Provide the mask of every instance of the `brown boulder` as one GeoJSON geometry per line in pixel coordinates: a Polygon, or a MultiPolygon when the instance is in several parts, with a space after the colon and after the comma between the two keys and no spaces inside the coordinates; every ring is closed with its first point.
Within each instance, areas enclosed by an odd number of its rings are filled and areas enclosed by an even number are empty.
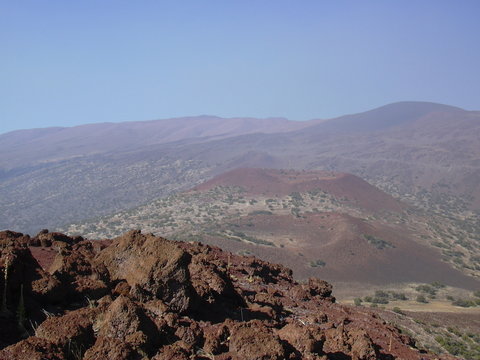
{"type": "Polygon", "coordinates": [[[181,249],[174,243],[162,238],[143,234],[139,231],[132,231],[115,239],[112,245],[101,251],[97,258],[97,263],[105,265],[113,281],[120,280],[126,280],[131,289],[130,294],[142,302],[156,298],[163,300],[170,307],[172,311],[183,312],[189,308],[191,300],[190,295],[190,285],[188,267],[190,260],[190,255],[181,249]]]}
{"type": "MultiPolygon", "coordinates": [[[[61,283],[54,277],[44,271],[32,255],[28,248],[18,247],[11,247],[0,249],[0,273],[5,274],[5,265],[8,265],[7,292],[7,301],[12,309],[18,306],[22,286],[23,284],[23,293],[24,297],[35,302],[45,303],[61,301],[65,295],[65,290],[61,283]]],[[[2,287],[3,289],[4,276],[2,276],[2,287]]]]}
{"type": "Polygon", "coordinates": [[[30,244],[31,240],[29,235],[24,235],[24,234],[8,230],[4,231],[0,231],[0,248],[11,246],[18,247],[26,247],[30,244]]]}
{"type": "Polygon", "coordinates": [[[56,232],[50,232],[46,229],[39,232],[36,236],[32,238],[31,245],[36,246],[49,247],[56,243],[57,243],[57,246],[63,246],[58,243],[63,243],[72,245],[79,242],[83,240],[83,238],[79,236],[73,237],[68,236],[62,233],[56,232]]]}
{"type": "Polygon", "coordinates": [[[318,279],[319,278],[310,278],[307,283],[306,287],[312,296],[318,296],[325,299],[332,299],[334,302],[334,298],[331,297],[332,291],[332,285],[326,281],[318,279]]]}
{"type": "Polygon", "coordinates": [[[90,299],[99,299],[108,293],[107,276],[107,271],[105,267],[100,265],[94,264],[93,260],[96,255],[93,245],[88,240],[77,244],[71,247],[64,248],[58,253],[48,271],[68,286],[69,297],[82,300],[86,297],[90,299]]]}
{"type": "Polygon", "coordinates": [[[192,359],[191,352],[189,349],[189,346],[182,341],[178,341],[173,344],[165,346],[151,359],[154,360],[188,360],[192,359]]]}
{"type": "Polygon", "coordinates": [[[149,352],[154,348],[159,346],[159,336],[156,326],[145,314],[142,308],[137,305],[127,297],[123,296],[119,296],[116,300],[112,302],[105,313],[98,316],[95,322],[95,328],[99,337],[114,338],[121,340],[127,343],[132,349],[149,352]]]}
{"type": "Polygon", "coordinates": [[[325,331],[326,339],[324,349],[325,352],[330,353],[341,353],[348,354],[352,360],[372,360],[377,359],[377,353],[372,340],[368,335],[364,329],[354,329],[346,330],[344,326],[341,325],[337,328],[332,328],[325,331]]]}
{"type": "Polygon", "coordinates": [[[355,329],[349,331],[349,342],[351,346],[351,354],[352,360],[374,360],[378,358],[377,354],[378,355],[371,338],[368,335],[363,329],[355,329]]]}
{"type": "Polygon", "coordinates": [[[228,341],[230,334],[229,330],[227,326],[223,324],[218,325],[205,328],[204,331],[205,340],[203,349],[208,353],[215,355],[228,351],[228,346],[227,348],[228,341]]]}
{"type": "Polygon", "coordinates": [[[0,351],[0,360],[66,360],[62,350],[57,345],[50,342],[48,340],[32,336],[0,351]]]}
{"type": "Polygon", "coordinates": [[[121,339],[99,336],[96,341],[94,345],[86,351],[83,357],[83,360],[98,360],[102,359],[115,360],[131,360],[138,359],[137,354],[130,346],[121,339]]]}
{"type": "Polygon", "coordinates": [[[96,313],[96,309],[83,308],[78,310],[70,312],[62,316],[47,318],[36,330],[36,336],[58,345],[67,352],[74,347],[80,350],[80,348],[86,349],[94,343],[94,333],[92,327],[94,317],[96,313]]]}
{"type": "Polygon", "coordinates": [[[286,358],[286,352],[279,338],[272,330],[268,328],[259,320],[254,320],[249,322],[235,325],[231,330],[229,350],[234,359],[265,360],[282,360],[286,358]]]}
{"type": "Polygon", "coordinates": [[[325,341],[325,335],[318,327],[301,325],[297,323],[289,323],[277,332],[278,336],[283,340],[287,342],[295,348],[300,354],[307,354],[311,353],[318,354],[322,353],[323,344],[325,341]]]}

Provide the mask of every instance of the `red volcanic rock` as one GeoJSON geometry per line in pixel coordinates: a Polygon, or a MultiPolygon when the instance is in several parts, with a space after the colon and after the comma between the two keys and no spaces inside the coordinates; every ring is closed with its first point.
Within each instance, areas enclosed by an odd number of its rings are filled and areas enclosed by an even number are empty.
{"type": "Polygon", "coordinates": [[[60,347],[67,353],[74,347],[80,350],[80,347],[87,348],[93,345],[95,340],[93,328],[93,321],[97,312],[95,309],[87,308],[83,308],[78,310],[70,312],[62,316],[48,318],[36,329],[35,333],[38,338],[44,339],[60,347]]]}
{"type": "Polygon", "coordinates": [[[68,296],[71,298],[81,298],[98,299],[107,294],[108,290],[106,283],[108,274],[105,266],[98,264],[94,264],[93,260],[96,255],[93,245],[89,242],[84,241],[74,245],[65,247],[59,251],[49,269],[50,273],[65,283],[68,289],[68,296]]]}
{"type": "MultiPolygon", "coordinates": [[[[33,298],[36,302],[45,303],[61,301],[65,294],[64,288],[60,281],[43,270],[27,248],[21,247],[8,247],[6,248],[0,248],[0,265],[1,273],[5,274],[5,266],[8,266],[7,302],[15,309],[18,304],[18,300],[22,291],[25,296],[33,298]]],[[[4,285],[4,275],[2,281],[2,290],[4,285]]]]}
{"type": "Polygon", "coordinates": [[[94,345],[84,352],[83,360],[96,360],[100,359],[119,360],[125,360],[132,359],[135,353],[131,347],[121,339],[99,336],[96,341],[94,345]]]}
{"type": "Polygon", "coordinates": [[[62,243],[67,244],[74,244],[79,242],[83,240],[83,238],[78,236],[74,237],[70,237],[61,233],[55,232],[50,232],[46,229],[39,232],[35,237],[31,239],[31,245],[34,246],[50,247],[50,246],[54,245],[62,247],[62,243]]]}
{"type": "MultiPolygon", "coordinates": [[[[0,246],[0,274],[8,267],[7,296],[7,311],[0,316],[0,360],[15,359],[48,359],[65,360],[81,358],[88,360],[101,359],[213,359],[325,359],[332,358],[364,360],[402,358],[432,360],[439,357],[419,352],[414,348],[412,340],[367,309],[360,310],[335,303],[330,283],[311,278],[305,285],[294,282],[290,269],[250,257],[246,258],[224,252],[217,248],[195,243],[180,243],[133,231],[100,246],[94,246],[91,242],[66,239],[48,273],[42,269],[22,242],[14,242],[24,236],[13,233],[3,234],[5,248],[0,246]],[[21,283],[24,289],[25,321],[20,327],[14,313],[21,301],[21,283]],[[39,309],[49,309],[50,314],[39,309]]],[[[0,276],[0,285],[4,288],[4,276],[0,276]]]]}
{"type": "Polygon", "coordinates": [[[272,359],[275,360],[281,360],[286,358],[286,352],[279,337],[272,330],[268,328],[259,320],[254,320],[247,323],[235,324],[231,330],[229,349],[233,357],[237,359],[266,360],[272,359]]]}
{"type": "Polygon", "coordinates": [[[5,231],[1,231],[0,234],[0,247],[15,246],[21,247],[25,247],[29,245],[31,241],[30,236],[28,235],[24,235],[21,233],[7,230],[5,231]]]}
{"type": "Polygon", "coordinates": [[[283,340],[290,344],[295,349],[298,354],[322,354],[323,344],[325,341],[325,335],[318,325],[312,325],[306,326],[299,323],[289,323],[278,331],[278,336],[283,340]]]}
{"type": "Polygon", "coordinates": [[[45,339],[43,339],[33,336],[28,338],[6,348],[0,351],[0,360],[46,360],[44,359],[53,360],[67,360],[63,353],[63,350],[58,346],[45,339]]]}
{"type": "Polygon", "coordinates": [[[138,231],[132,231],[116,239],[112,245],[101,251],[96,260],[97,264],[104,264],[108,270],[111,280],[125,280],[131,288],[130,293],[136,298],[144,301],[155,298],[161,299],[175,311],[182,312],[188,309],[190,305],[190,289],[188,285],[188,265],[191,256],[172,242],[150,235],[145,235],[138,231]]]}

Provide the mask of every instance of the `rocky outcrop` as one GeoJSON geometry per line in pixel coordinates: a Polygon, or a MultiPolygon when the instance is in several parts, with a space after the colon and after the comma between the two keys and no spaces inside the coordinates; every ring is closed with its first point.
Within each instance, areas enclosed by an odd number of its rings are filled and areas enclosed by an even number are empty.
{"type": "Polygon", "coordinates": [[[6,286],[6,302],[0,317],[0,359],[88,359],[179,359],[259,359],[349,359],[362,360],[385,359],[433,359],[437,357],[416,351],[409,339],[394,327],[388,325],[369,309],[359,309],[336,304],[330,284],[318,279],[311,279],[302,284],[295,282],[289,269],[250,257],[237,256],[203,244],[174,242],[137,231],[132,231],[109,242],[100,243],[43,232],[33,241],[39,246],[55,247],[56,255],[47,272],[42,268],[30,252],[32,238],[13,232],[0,232],[0,282],[2,293],[6,286]]]}
{"type": "Polygon", "coordinates": [[[100,253],[95,262],[100,266],[104,265],[108,270],[111,281],[118,281],[125,280],[130,287],[131,296],[141,301],[156,299],[162,299],[173,311],[184,312],[189,308],[191,299],[190,292],[188,268],[191,258],[189,254],[174,243],[151,235],[145,235],[138,231],[132,231],[117,239],[114,243],[100,253]]]}

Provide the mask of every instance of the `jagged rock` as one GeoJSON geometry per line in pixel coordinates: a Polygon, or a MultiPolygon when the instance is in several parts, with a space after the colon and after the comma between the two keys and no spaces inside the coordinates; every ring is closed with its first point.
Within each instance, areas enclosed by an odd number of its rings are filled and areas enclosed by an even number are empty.
{"type": "Polygon", "coordinates": [[[272,330],[268,328],[259,320],[253,320],[249,322],[234,325],[231,331],[229,347],[230,352],[235,359],[268,360],[281,360],[286,358],[286,353],[279,338],[272,330]]]}
{"type": "Polygon", "coordinates": [[[24,235],[24,234],[8,230],[4,231],[0,231],[0,248],[11,246],[26,247],[30,244],[31,240],[29,235],[24,235]]]}
{"type": "Polygon", "coordinates": [[[100,336],[98,336],[96,341],[94,345],[86,351],[83,357],[83,360],[97,360],[101,359],[116,360],[132,360],[137,353],[126,343],[122,339],[100,336]]]}
{"type": "Polygon", "coordinates": [[[77,244],[71,247],[64,248],[58,253],[48,271],[68,285],[69,295],[71,298],[90,299],[99,299],[108,293],[107,276],[107,269],[101,264],[94,264],[93,260],[96,255],[93,245],[89,242],[85,241],[77,244]]]}
{"type": "Polygon", "coordinates": [[[204,351],[210,354],[215,355],[229,351],[227,345],[230,334],[230,332],[227,326],[223,324],[219,324],[221,325],[214,326],[204,329],[205,342],[203,347],[204,351]]]}
{"type": "Polygon", "coordinates": [[[98,317],[95,325],[98,332],[98,336],[123,340],[133,349],[141,349],[145,351],[150,351],[159,344],[159,340],[158,331],[155,325],[145,314],[142,308],[125,296],[119,296],[116,300],[112,302],[104,314],[99,319],[98,317]]]}
{"type": "Polygon", "coordinates": [[[368,335],[364,329],[351,329],[349,330],[345,329],[344,325],[341,325],[337,328],[331,328],[325,332],[326,337],[325,346],[327,353],[343,353],[348,354],[354,360],[372,360],[377,359],[377,353],[371,338],[368,335]]]}
{"type": "MultiPolygon", "coordinates": [[[[0,249],[0,270],[3,275],[5,272],[5,265],[8,264],[7,301],[12,309],[18,306],[22,288],[24,297],[29,298],[36,302],[44,303],[57,302],[61,301],[65,295],[65,289],[59,280],[44,271],[32,255],[28,248],[18,247],[11,247],[0,249]]],[[[2,290],[4,285],[2,278],[2,290]]]]}
{"type": "Polygon", "coordinates": [[[376,350],[371,339],[364,330],[360,329],[357,329],[349,331],[349,341],[351,345],[351,352],[352,360],[374,360],[378,358],[376,350]]]}
{"type": "Polygon", "coordinates": [[[32,336],[0,351],[0,360],[67,360],[63,353],[63,349],[45,339],[32,336]]]}
{"type": "Polygon", "coordinates": [[[318,296],[325,299],[333,299],[331,298],[332,290],[332,285],[326,281],[315,278],[310,278],[308,281],[307,288],[310,293],[310,295],[314,296],[318,296]]]}
{"type": "Polygon", "coordinates": [[[46,229],[39,232],[36,236],[31,239],[29,245],[32,246],[36,246],[49,247],[53,245],[60,247],[64,246],[64,244],[72,245],[78,243],[84,239],[80,236],[70,237],[64,234],[57,232],[50,232],[46,229]]]}
{"type": "Polygon", "coordinates": [[[189,350],[189,346],[182,341],[179,341],[171,345],[168,345],[162,348],[157,355],[152,358],[152,360],[191,360],[191,351],[189,350]]]}
{"type": "Polygon", "coordinates": [[[145,301],[157,298],[163,300],[173,311],[184,312],[190,307],[191,296],[188,266],[191,256],[170,241],[150,235],[145,235],[138,231],[132,231],[114,240],[113,244],[101,251],[97,259],[97,264],[102,263],[106,266],[112,280],[126,280],[131,289],[130,293],[139,300],[145,301]]]}
{"type": "MultiPolygon", "coordinates": [[[[333,302],[331,285],[321,280],[311,279],[306,284],[299,284],[292,279],[290,271],[282,266],[226,253],[217,248],[203,245],[175,242],[134,231],[112,241],[106,240],[98,244],[66,237],[61,240],[52,240],[48,251],[59,251],[48,273],[40,267],[25,243],[29,239],[18,233],[2,232],[6,246],[0,246],[0,274],[4,274],[8,262],[7,303],[10,312],[0,317],[0,359],[43,359],[66,360],[81,358],[88,360],[101,359],[134,360],[146,358],[161,359],[206,359],[227,360],[254,359],[325,360],[329,358],[363,360],[403,358],[433,360],[435,356],[412,349],[413,341],[366,309],[360,310],[333,302]],[[33,334],[34,329],[25,322],[26,329],[21,329],[13,315],[19,304],[21,284],[23,284],[26,315],[32,323],[39,322],[35,335],[22,340],[26,330],[33,334]],[[59,315],[47,318],[41,311],[44,307],[59,315]]],[[[65,236],[45,231],[40,236],[47,240],[65,236]]],[[[5,288],[4,276],[0,276],[0,288],[5,288]]],[[[35,253],[40,256],[45,248],[39,247],[35,253]]]]}
{"type": "Polygon", "coordinates": [[[298,323],[289,323],[277,332],[278,336],[283,340],[287,342],[296,349],[299,354],[307,354],[311,353],[318,354],[322,354],[323,344],[325,341],[325,334],[318,327],[312,326],[305,326],[298,323]]]}
{"type": "Polygon", "coordinates": [[[35,333],[38,338],[42,338],[63,348],[66,353],[70,351],[79,351],[84,350],[92,346],[95,340],[93,329],[92,327],[94,318],[97,312],[95,309],[83,308],[78,310],[70,312],[65,315],[56,317],[50,317],[41,324],[40,324],[35,333]]]}

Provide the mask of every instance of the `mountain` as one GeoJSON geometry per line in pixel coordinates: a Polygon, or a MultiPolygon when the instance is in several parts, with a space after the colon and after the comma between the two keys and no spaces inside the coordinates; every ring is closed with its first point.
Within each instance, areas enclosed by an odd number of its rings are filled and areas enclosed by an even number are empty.
{"type": "MultiPolygon", "coordinates": [[[[147,203],[139,207],[104,217],[71,225],[60,230],[70,234],[99,239],[118,235],[132,228],[139,228],[162,236],[187,241],[201,241],[241,254],[252,254],[269,261],[278,261],[293,269],[295,278],[304,279],[313,276],[324,278],[338,286],[342,283],[355,283],[384,285],[413,282],[422,283],[440,282],[452,286],[474,289],[480,287],[480,281],[459,271],[456,257],[444,255],[426,239],[436,239],[436,231],[418,226],[424,221],[423,215],[412,213],[410,207],[354,175],[327,171],[302,171],[252,168],[230,170],[188,191],[147,203]]],[[[449,244],[444,246],[453,254],[455,247],[449,244]]],[[[480,255],[478,251],[470,251],[471,257],[480,255]]]]}
{"type": "Polygon", "coordinates": [[[196,140],[205,141],[253,133],[287,132],[305,127],[318,122],[314,120],[309,122],[300,122],[279,118],[258,119],[252,118],[223,118],[212,116],[197,116],[159,120],[117,123],[104,123],[90,124],[72,127],[57,127],[41,129],[21,130],[11,132],[0,135],[0,167],[7,170],[19,167],[31,166],[38,163],[53,162],[90,155],[137,150],[154,145],[189,140],[196,140]]]}
{"type": "Polygon", "coordinates": [[[226,171],[241,167],[263,167],[305,170],[332,170],[357,175],[389,193],[418,207],[432,211],[437,215],[460,222],[466,218],[473,228],[480,226],[475,220],[480,209],[480,113],[432,103],[401,102],[367,112],[324,121],[290,122],[283,119],[252,120],[233,120],[205,117],[168,121],[90,125],[77,127],[19,131],[0,135],[0,228],[12,228],[33,233],[45,226],[52,228],[60,225],[124,210],[175,192],[188,189],[226,171]]]}
{"type": "MultiPolygon", "coordinates": [[[[0,358],[21,360],[38,359],[181,359],[356,359],[370,360],[399,358],[406,359],[456,359],[448,354],[439,355],[416,348],[414,340],[392,323],[387,324],[374,309],[336,304],[332,292],[332,285],[313,277],[303,284],[293,281],[290,269],[253,258],[230,254],[211,246],[175,242],[134,231],[117,238],[99,243],[55,233],[43,232],[32,238],[16,232],[0,232],[0,271],[6,275],[4,298],[0,320],[0,358]],[[38,254],[54,252],[54,260],[47,263],[42,257],[43,268],[37,260],[38,254]]],[[[469,351],[468,342],[450,334],[450,341],[463,341],[465,352],[469,351]]],[[[395,320],[401,320],[403,316],[398,315],[395,320]]]]}

